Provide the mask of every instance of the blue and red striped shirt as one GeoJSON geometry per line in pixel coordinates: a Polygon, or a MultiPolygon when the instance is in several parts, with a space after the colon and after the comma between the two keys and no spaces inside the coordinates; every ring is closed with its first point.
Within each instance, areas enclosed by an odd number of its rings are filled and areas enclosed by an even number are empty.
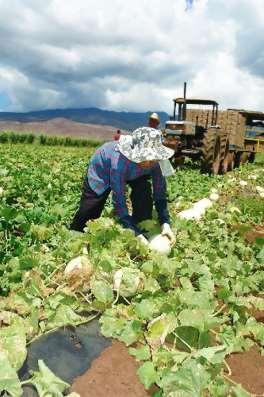
{"type": "Polygon", "coordinates": [[[132,218],[129,214],[126,202],[125,188],[126,182],[131,181],[143,175],[149,175],[152,177],[153,197],[160,223],[169,223],[169,216],[167,208],[166,191],[166,181],[157,162],[151,169],[143,169],[136,163],[129,160],[121,153],[117,149],[117,141],[112,141],[104,144],[95,152],[90,161],[88,171],[88,182],[92,190],[100,196],[106,190],[110,188],[112,192],[112,198],[115,214],[120,220],[124,227],[134,230],[136,234],[142,233],[134,223],[132,218]]]}

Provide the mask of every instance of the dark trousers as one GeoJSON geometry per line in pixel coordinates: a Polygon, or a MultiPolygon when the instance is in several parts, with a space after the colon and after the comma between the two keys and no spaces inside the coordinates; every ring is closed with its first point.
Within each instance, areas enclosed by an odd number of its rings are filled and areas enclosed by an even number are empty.
{"type": "MultiPolygon", "coordinates": [[[[110,188],[100,195],[96,194],[91,188],[86,177],[83,186],[83,190],[78,211],[76,213],[70,226],[70,229],[82,232],[88,220],[95,219],[100,217],[107,199],[111,190],[110,188]]],[[[131,192],[130,197],[132,205],[132,215],[134,223],[138,223],[144,220],[152,218],[153,201],[152,196],[152,192],[150,178],[147,174],[132,181],[128,181],[127,183],[131,188],[131,192]]]]}

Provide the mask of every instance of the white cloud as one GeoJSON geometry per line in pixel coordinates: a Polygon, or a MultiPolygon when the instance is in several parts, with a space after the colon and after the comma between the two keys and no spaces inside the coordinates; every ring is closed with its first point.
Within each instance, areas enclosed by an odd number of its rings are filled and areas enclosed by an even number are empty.
{"type": "Polygon", "coordinates": [[[251,74],[247,71],[239,68],[235,65],[233,57],[225,53],[220,53],[213,59],[209,60],[208,64],[200,71],[197,74],[193,80],[190,88],[194,95],[198,96],[200,92],[204,92],[205,97],[209,98],[213,98],[219,102],[222,108],[235,108],[246,108],[249,110],[263,110],[261,103],[263,107],[264,80],[251,74]]]}
{"type": "Polygon", "coordinates": [[[0,91],[9,96],[11,104],[8,110],[29,110],[56,107],[84,107],[95,106],[116,110],[145,111],[151,109],[171,111],[171,99],[182,94],[183,81],[188,81],[188,93],[193,96],[216,98],[223,107],[237,107],[263,109],[264,105],[263,87],[264,83],[264,52],[263,47],[264,19],[263,0],[200,0],[188,1],[189,8],[185,0],[111,0],[49,0],[44,2],[39,0],[8,0],[0,0],[0,91]]]}

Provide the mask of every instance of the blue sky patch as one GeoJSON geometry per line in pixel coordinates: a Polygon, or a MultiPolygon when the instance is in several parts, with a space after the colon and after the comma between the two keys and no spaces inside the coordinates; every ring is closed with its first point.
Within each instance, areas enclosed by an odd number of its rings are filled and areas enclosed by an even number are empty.
{"type": "Polygon", "coordinates": [[[12,103],[11,102],[9,98],[5,93],[1,92],[0,93],[0,111],[6,111],[8,106],[12,103]]]}

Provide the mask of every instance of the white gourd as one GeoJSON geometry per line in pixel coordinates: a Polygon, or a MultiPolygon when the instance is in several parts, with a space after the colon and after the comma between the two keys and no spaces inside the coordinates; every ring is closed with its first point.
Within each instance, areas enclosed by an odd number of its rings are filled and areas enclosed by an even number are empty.
{"type": "Polygon", "coordinates": [[[256,186],[256,189],[258,193],[263,193],[264,192],[264,188],[260,186],[256,186]]]}
{"type": "Polygon", "coordinates": [[[205,213],[205,209],[202,207],[196,206],[198,207],[193,207],[192,210],[193,214],[193,218],[199,220],[205,213]]]}
{"type": "Polygon", "coordinates": [[[188,220],[192,219],[196,219],[199,220],[201,216],[200,210],[199,212],[196,208],[196,211],[192,206],[192,208],[182,211],[178,214],[179,218],[188,220]]]}
{"type": "Polygon", "coordinates": [[[150,249],[164,255],[169,255],[171,251],[171,247],[169,239],[167,237],[160,234],[154,236],[150,239],[149,244],[150,249]]]}
{"type": "Polygon", "coordinates": [[[82,255],[72,259],[67,265],[64,271],[65,275],[68,275],[72,272],[77,269],[83,269],[88,266],[91,267],[91,265],[87,257],[88,256],[82,255]]]}
{"type": "Polygon", "coordinates": [[[240,180],[239,182],[240,186],[244,187],[247,186],[247,182],[243,180],[240,180]]]}
{"type": "Polygon", "coordinates": [[[118,290],[117,291],[121,288],[120,287],[122,281],[123,275],[123,271],[124,270],[120,269],[118,270],[114,273],[113,280],[113,286],[114,290],[118,290]]]}
{"type": "MultiPolygon", "coordinates": [[[[204,198],[199,201],[194,203],[192,207],[186,210],[180,212],[178,215],[181,219],[186,219],[186,220],[190,219],[194,219],[199,220],[205,213],[206,209],[211,207],[213,205],[213,201],[207,198],[204,198]]],[[[215,194],[216,196],[216,192],[211,194],[215,194]]]]}
{"type": "Polygon", "coordinates": [[[213,204],[211,200],[207,198],[206,198],[199,200],[200,201],[194,203],[193,207],[196,208],[202,209],[204,210],[211,207],[213,204]]]}
{"type": "Polygon", "coordinates": [[[209,197],[210,200],[214,202],[218,201],[219,197],[219,194],[217,193],[211,193],[209,197]]]}

